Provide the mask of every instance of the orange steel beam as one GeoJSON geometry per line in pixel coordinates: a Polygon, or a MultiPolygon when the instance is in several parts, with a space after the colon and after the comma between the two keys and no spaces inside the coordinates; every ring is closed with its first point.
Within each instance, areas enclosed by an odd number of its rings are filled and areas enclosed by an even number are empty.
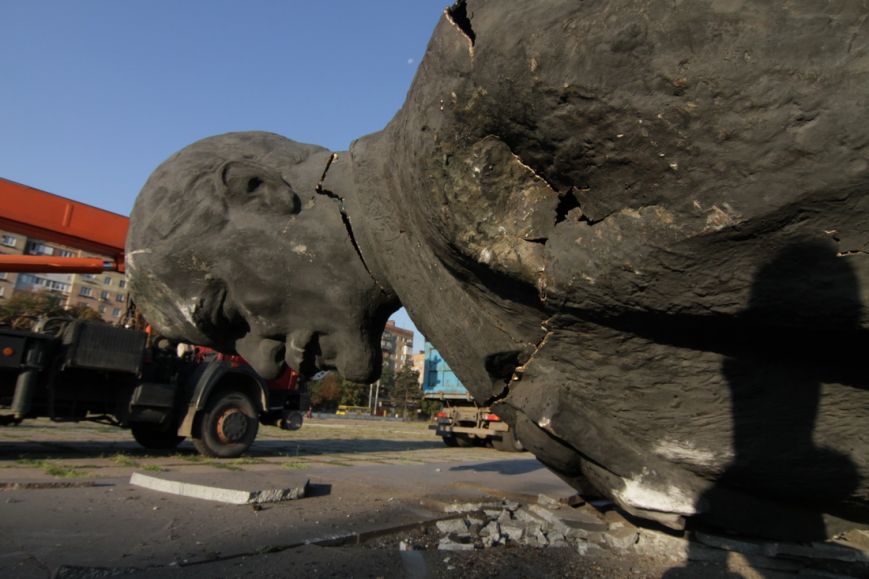
{"type": "MultiPolygon", "coordinates": [[[[111,269],[123,272],[124,250],[129,220],[124,216],[77,202],[11,181],[0,178],[0,228],[16,232],[45,241],[62,244],[89,252],[111,256],[114,265],[111,269]]],[[[77,258],[52,258],[50,271],[48,263],[39,261],[43,256],[23,256],[28,259],[9,260],[12,256],[0,256],[0,271],[29,271],[33,272],[60,271],[64,262],[70,263],[68,267],[86,267],[81,263],[74,264],[69,260],[77,258]],[[13,270],[8,267],[19,267],[13,270]]],[[[87,273],[106,270],[102,264],[98,270],[87,269],[87,273]]],[[[70,273],[84,272],[79,269],[64,269],[70,273]]]]}
{"type": "Polygon", "coordinates": [[[17,255],[1,255],[0,260],[0,271],[11,272],[58,273],[101,273],[107,271],[117,271],[115,260],[105,260],[101,258],[87,258],[17,255]]]}

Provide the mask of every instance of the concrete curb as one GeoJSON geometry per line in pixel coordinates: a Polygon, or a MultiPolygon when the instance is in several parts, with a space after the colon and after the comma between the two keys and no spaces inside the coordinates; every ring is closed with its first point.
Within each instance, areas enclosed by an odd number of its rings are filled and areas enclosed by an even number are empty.
{"type": "Polygon", "coordinates": [[[268,503],[299,499],[304,497],[309,482],[306,478],[303,484],[287,488],[276,488],[260,490],[245,490],[216,487],[193,483],[166,479],[134,472],[130,479],[130,484],[155,491],[193,498],[237,505],[268,503]]]}

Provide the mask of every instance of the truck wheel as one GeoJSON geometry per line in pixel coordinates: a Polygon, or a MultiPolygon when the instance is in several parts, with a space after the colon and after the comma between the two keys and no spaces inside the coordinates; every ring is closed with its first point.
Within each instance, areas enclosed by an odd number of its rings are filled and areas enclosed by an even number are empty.
{"type": "Polygon", "coordinates": [[[454,435],[441,435],[445,445],[449,447],[455,447],[459,446],[458,442],[454,435]]]}
{"type": "Polygon", "coordinates": [[[465,434],[456,434],[455,438],[457,446],[464,448],[472,447],[476,445],[475,438],[465,434]]]}
{"type": "Polygon", "coordinates": [[[279,423],[281,429],[294,431],[302,428],[304,419],[302,413],[298,411],[285,411],[284,414],[279,423]]]}
{"type": "Polygon", "coordinates": [[[174,429],[168,428],[153,424],[147,423],[132,423],[130,426],[134,439],[143,447],[150,450],[170,450],[176,448],[185,437],[177,435],[174,429]]]}
{"type": "Polygon", "coordinates": [[[198,436],[193,439],[194,446],[203,456],[222,458],[235,458],[247,451],[255,439],[258,431],[258,417],[254,404],[248,395],[239,391],[230,390],[215,393],[209,398],[199,424],[198,436]]]}
{"type": "Polygon", "coordinates": [[[523,452],[525,449],[520,440],[516,436],[512,427],[509,431],[502,432],[500,438],[492,438],[492,446],[497,450],[505,452],[523,452]]]}

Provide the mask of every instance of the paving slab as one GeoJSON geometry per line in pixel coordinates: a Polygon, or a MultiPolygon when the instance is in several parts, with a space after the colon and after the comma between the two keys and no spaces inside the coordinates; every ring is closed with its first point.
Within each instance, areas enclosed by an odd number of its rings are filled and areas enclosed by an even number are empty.
{"type": "Polygon", "coordinates": [[[310,480],[306,475],[288,472],[272,472],[228,472],[221,475],[217,482],[213,473],[201,473],[177,471],[154,474],[135,472],[131,475],[130,484],[155,491],[193,498],[237,505],[273,503],[299,499],[305,496],[310,480]]]}

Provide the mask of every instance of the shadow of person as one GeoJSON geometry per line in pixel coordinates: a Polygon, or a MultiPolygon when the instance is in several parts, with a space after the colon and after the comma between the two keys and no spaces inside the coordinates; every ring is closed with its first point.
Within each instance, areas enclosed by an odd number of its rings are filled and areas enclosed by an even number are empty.
{"type": "MultiPolygon", "coordinates": [[[[861,480],[856,467],[848,455],[823,445],[829,432],[817,433],[821,396],[834,398],[845,389],[866,388],[866,372],[861,363],[865,334],[860,327],[860,287],[853,269],[827,242],[802,242],[788,246],[755,274],[747,308],[739,318],[721,370],[729,388],[732,413],[732,460],[715,484],[703,494],[696,504],[701,515],[690,521],[694,529],[749,530],[753,536],[799,541],[822,540],[830,535],[829,523],[836,519],[828,514],[847,502],[861,480]]],[[[668,572],[667,577],[686,577],[687,567],[668,572]]],[[[702,559],[694,542],[688,559],[702,559]]]]}

